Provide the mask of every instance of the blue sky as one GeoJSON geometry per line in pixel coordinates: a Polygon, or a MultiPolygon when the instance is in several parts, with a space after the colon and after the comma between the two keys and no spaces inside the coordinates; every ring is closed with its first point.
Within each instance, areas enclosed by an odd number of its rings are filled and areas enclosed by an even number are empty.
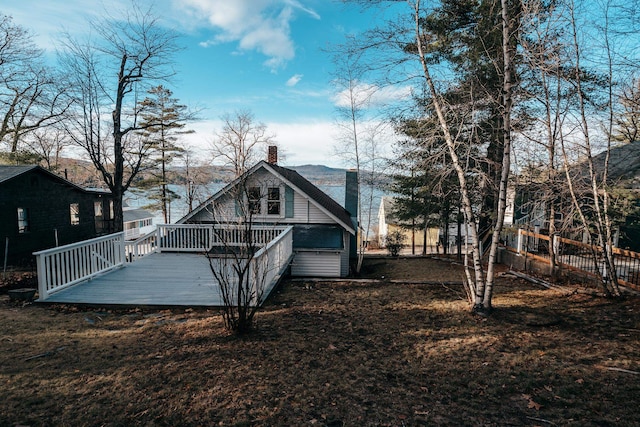
{"type": "MultiPolygon", "coordinates": [[[[185,49],[176,57],[178,74],[170,87],[181,102],[201,111],[202,120],[190,126],[197,132],[189,138],[191,144],[204,148],[219,125],[220,115],[243,109],[251,109],[257,121],[265,123],[285,152],[287,165],[322,164],[333,166],[348,166],[333,155],[336,135],[335,123],[335,103],[338,95],[330,83],[332,66],[329,55],[322,49],[344,41],[345,34],[358,34],[370,28],[380,12],[373,9],[365,12],[337,1],[321,0],[138,0],[143,5],[152,4],[154,12],[170,27],[182,33],[181,43],[185,49]]],[[[36,42],[43,48],[52,49],[56,38],[63,28],[73,34],[81,34],[90,30],[86,20],[102,15],[105,8],[115,15],[114,10],[130,8],[131,2],[124,0],[101,1],[97,0],[19,0],[0,6],[0,12],[12,16],[14,21],[36,34],[36,42]]]]}

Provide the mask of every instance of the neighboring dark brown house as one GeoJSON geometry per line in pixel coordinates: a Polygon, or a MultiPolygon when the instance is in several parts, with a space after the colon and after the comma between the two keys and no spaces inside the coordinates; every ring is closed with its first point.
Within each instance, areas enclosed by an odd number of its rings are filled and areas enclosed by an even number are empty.
{"type": "Polygon", "coordinates": [[[4,263],[6,254],[9,265],[21,266],[35,263],[32,252],[81,241],[113,232],[112,200],[109,192],[84,189],[38,166],[0,166],[0,262],[4,263]]]}

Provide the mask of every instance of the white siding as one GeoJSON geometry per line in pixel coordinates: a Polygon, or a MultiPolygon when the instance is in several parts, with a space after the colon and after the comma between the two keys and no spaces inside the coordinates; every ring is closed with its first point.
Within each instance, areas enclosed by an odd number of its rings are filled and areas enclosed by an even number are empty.
{"type": "Polygon", "coordinates": [[[310,204],[309,208],[308,219],[308,223],[335,223],[335,221],[329,217],[329,216],[314,205],[310,204]]]}
{"type": "Polygon", "coordinates": [[[343,235],[343,241],[345,250],[341,254],[341,261],[340,268],[341,272],[340,277],[345,277],[349,275],[350,259],[349,255],[350,245],[350,234],[344,230],[343,235]]]}
{"type": "Polygon", "coordinates": [[[307,251],[300,251],[295,254],[291,269],[291,276],[317,277],[340,277],[341,269],[341,256],[340,252],[307,251]]]}

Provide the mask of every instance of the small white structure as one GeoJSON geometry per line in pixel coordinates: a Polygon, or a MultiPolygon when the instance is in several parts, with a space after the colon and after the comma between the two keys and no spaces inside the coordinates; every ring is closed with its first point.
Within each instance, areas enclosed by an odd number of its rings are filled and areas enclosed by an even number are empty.
{"type": "Polygon", "coordinates": [[[135,208],[123,207],[123,232],[124,230],[126,240],[134,240],[141,236],[151,232],[155,229],[153,222],[153,214],[143,209],[135,208]]]}

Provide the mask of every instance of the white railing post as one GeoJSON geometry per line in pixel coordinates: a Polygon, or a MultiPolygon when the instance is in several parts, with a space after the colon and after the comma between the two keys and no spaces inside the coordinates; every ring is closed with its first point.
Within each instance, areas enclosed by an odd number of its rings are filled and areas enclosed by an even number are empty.
{"type": "Polygon", "coordinates": [[[517,253],[520,254],[523,252],[523,232],[522,228],[518,228],[517,241],[517,253]]]}
{"type": "Polygon", "coordinates": [[[91,278],[95,276],[123,266],[125,255],[124,232],[113,234],[42,251],[35,252],[38,272],[38,288],[40,293],[39,298],[46,300],[50,294],[91,278]]]}
{"type": "Polygon", "coordinates": [[[38,282],[38,288],[39,298],[43,300],[48,297],[48,293],[46,287],[48,280],[45,267],[46,264],[42,257],[38,256],[36,259],[37,272],[38,282]]]}

